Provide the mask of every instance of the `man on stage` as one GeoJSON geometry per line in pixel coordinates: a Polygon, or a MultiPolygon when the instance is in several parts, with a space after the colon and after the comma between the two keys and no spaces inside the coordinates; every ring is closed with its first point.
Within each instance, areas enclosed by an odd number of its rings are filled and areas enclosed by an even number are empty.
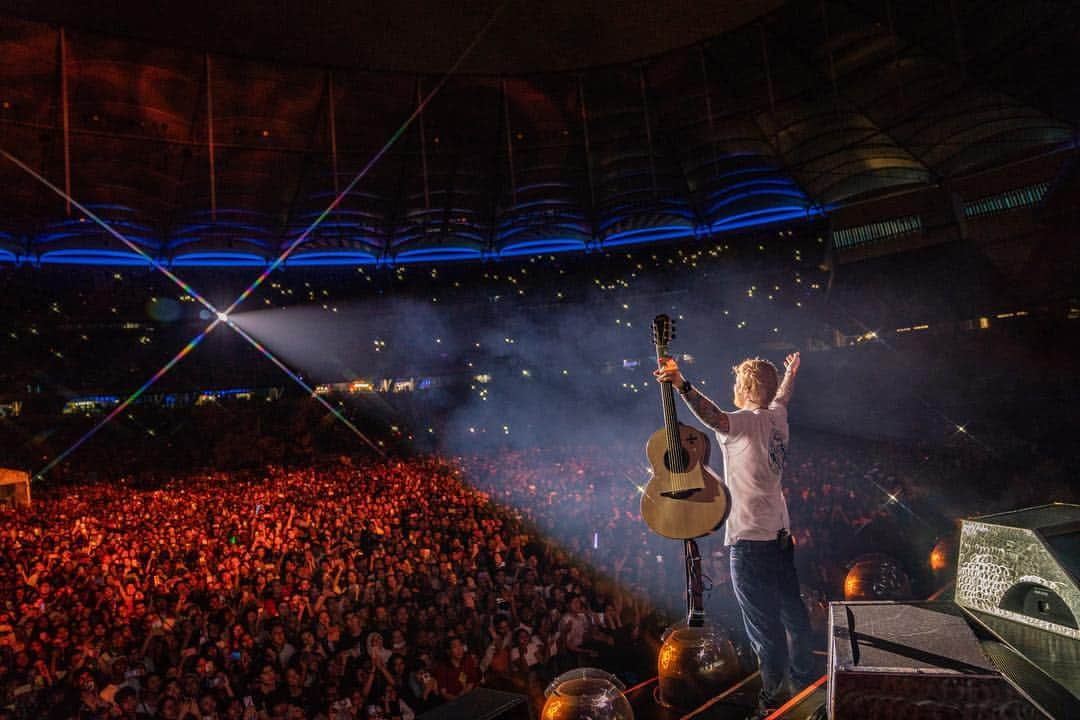
{"type": "Polygon", "coordinates": [[[732,508],[725,527],[725,545],[729,545],[732,582],[750,642],[759,662],[762,684],[758,709],[750,718],[765,718],[791,694],[785,683],[787,674],[798,688],[813,681],[809,618],[802,600],[793,559],[794,548],[786,502],[780,485],[789,438],[787,410],[800,361],[799,352],[787,356],[782,382],[773,363],[756,358],[746,360],[735,367],[734,402],[738,412],[724,412],[683,377],[675,360],[666,357],[654,374],[660,382],[671,382],[680,392],[692,412],[704,424],[714,430],[722,451],[725,481],[732,498],[732,508]]]}

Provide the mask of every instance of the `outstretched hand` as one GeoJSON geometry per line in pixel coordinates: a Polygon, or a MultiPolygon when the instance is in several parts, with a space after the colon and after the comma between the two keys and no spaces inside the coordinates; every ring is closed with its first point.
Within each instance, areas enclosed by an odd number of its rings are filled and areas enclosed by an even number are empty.
{"type": "Polygon", "coordinates": [[[800,354],[798,351],[787,356],[784,364],[785,368],[785,372],[789,373],[793,376],[796,375],[800,364],[800,354]]]}

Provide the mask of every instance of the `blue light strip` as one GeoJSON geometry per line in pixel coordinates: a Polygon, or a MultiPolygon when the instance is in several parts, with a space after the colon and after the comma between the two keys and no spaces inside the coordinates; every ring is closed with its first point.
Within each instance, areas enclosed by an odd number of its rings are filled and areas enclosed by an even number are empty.
{"type": "Polygon", "coordinates": [[[372,253],[360,252],[340,251],[342,252],[307,252],[292,256],[288,262],[288,267],[311,266],[369,265],[378,263],[378,257],[372,253]]]}
{"type": "Polygon", "coordinates": [[[710,226],[713,231],[726,231],[772,224],[791,220],[808,218],[817,215],[822,214],[822,210],[793,206],[786,209],[779,208],[750,212],[728,217],[714,223],[710,226]]]}
{"type": "Polygon", "coordinates": [[[658,228],[646,228],[629,230],[613,233],[601,242],[602,247],[618,246],[660,240],[683,238],[695,235],[697,230],[691,226],[671,225],[658,228]]]}
{"type": "Polygon", "coordinates": [[[578,251],[584,251],[586,246],[585,241],[574,239],[551,239],[521,243],[504,247],[497,253],[501,257],[516,257],[578,251]]]}
{"type": "MultiPolygon", "coordinates": [[[[628,230],[613,234],[603,245],[608,246],[654,242],[691,236],[703,230],[722,232],[780,223],[792,220],[820,216],[827,212],[827,208],[786,205],[722,217],[703,228],[688,226],[665,226],[628,230]]],[[[36,259],[42,263],[93,265],[141,265],[150,263],[144,257],[118,250],[52,250],[36,259]]],[[[370,252],[343,250],[325,250],[292,254],[286,264],[291,267],[367,265],[379,264],[381,258],[370,252]]],[[[250,253],[220,253],[204,252],[179,256],[172,262],[176,266],[224,267],[260,267],[270,262],[261,256],[250,253]]],[[[586,241],[564,237],[560,239],[531,241],[507,244],[492,256],[515,257],[587,250],[586,241]]],[[[484,252],[474,247],[451,246],[402,251],[390,259],[391,263],[413,263],[470,260],[482,256],[484,252]]],[[[19,262],[36,260],[34,256],[17,255],[8,250],[0,250],[0,262],[7,261],[19,262]]],[[[525,226],[505,234],[506,239],[535,228],[525,226]]]]}
{"type": "Polygon", "coordinates": [[[404,251],[394,256],[394,261],[401,264],[430,262],[444,260],[463,260],[481,258],[484,252],[476,248],[454,247],[444,247],[404,251]]]}
{"type": "Polygon", "coordinates": [[[243,267],[263,267],[268,263],[265,257],[251,253],[231,253],[197,252],[176,256],[171,263],[175,266],[243,267]]]}

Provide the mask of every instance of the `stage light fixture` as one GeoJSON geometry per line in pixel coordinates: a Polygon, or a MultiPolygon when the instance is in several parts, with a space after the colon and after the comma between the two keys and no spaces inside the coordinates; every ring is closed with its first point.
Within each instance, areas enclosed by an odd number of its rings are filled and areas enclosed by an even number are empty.
{"type": "Polygon", "coordinates": [[[585,720],[599,718],[606,720],[633,720],[634,713],[628,699],[624,696],[625,685],[613,675],[596,668],[577,668],[564,673],[552,681],[545,691],[546,700],[539,716],[544,720],[585,720]]]}

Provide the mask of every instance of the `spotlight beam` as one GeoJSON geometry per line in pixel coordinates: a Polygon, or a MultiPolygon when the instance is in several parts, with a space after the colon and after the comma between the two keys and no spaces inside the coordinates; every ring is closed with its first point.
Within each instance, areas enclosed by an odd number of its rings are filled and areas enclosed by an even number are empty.
{"type": "Polygon", "coordinates": [[[32,476],[32,480],[39,480],[54,467],[61,462],[99,431],[108,423],[120,414],[145,392],[148,388],[159,380],[194,349],[211,332],[220,324],[220,320],[216,319],[186,345],[148,380],[115,408],[110,413],[66,450],[56,457],[32,476]]]}
{"type": "Polygon", "coordinates": [[[280,369],[306,391],[308,395],[320,403],[367,445],[382,457],[386,456],[385,451],[379,447],[361,431],[347,418],[320,395],[319,395],[301,378],[290,369],[263,345],[230,320],[226,320],[227,324],[258,351],[280,369]]]}

